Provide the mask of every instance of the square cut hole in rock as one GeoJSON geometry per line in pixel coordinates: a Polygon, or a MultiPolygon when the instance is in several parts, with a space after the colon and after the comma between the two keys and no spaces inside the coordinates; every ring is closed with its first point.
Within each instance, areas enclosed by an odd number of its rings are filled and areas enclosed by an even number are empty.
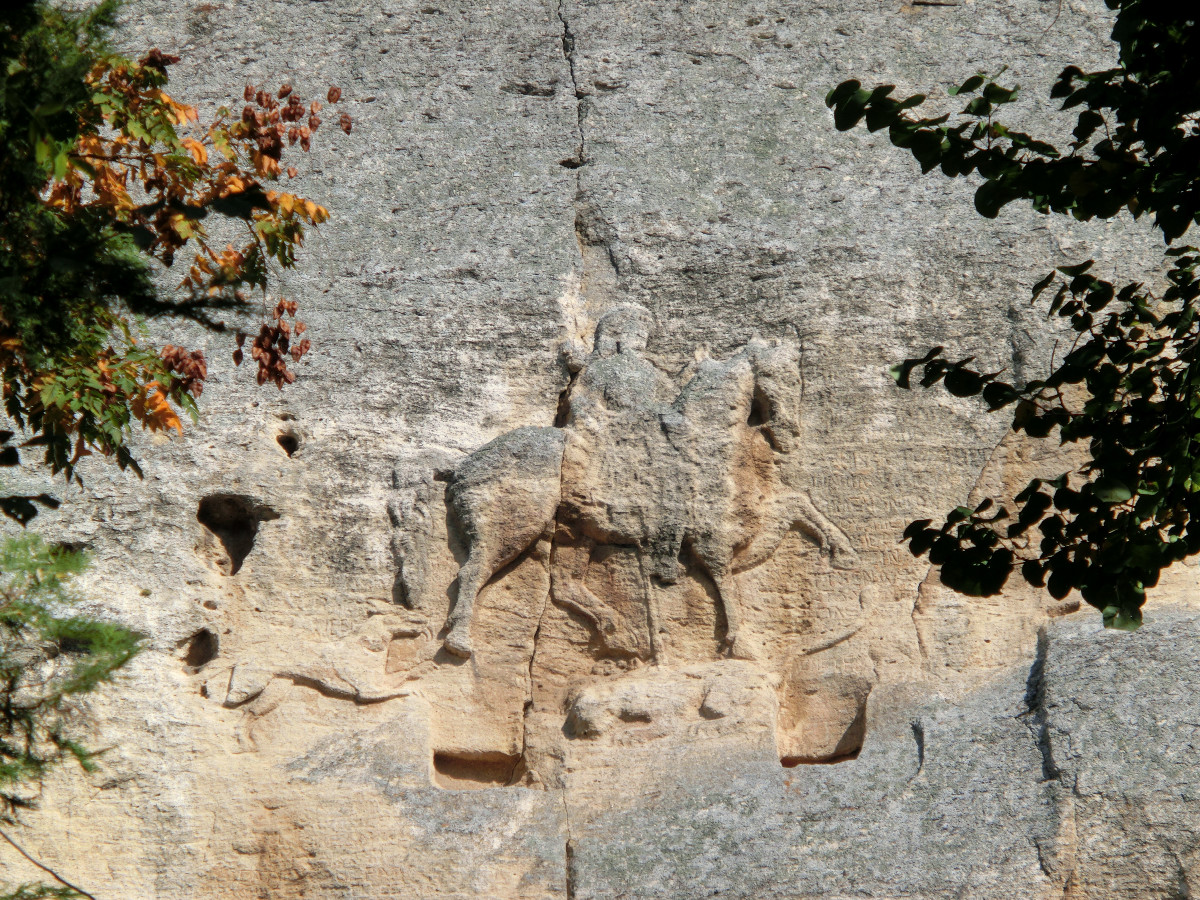
{"type": "Polygon", "coordinates": [[[506,787],[512,785],[517,776],[521,757],[500,752],[462,753],[440,751],[434,753],[434,783],[443,789],[464,790],[506,787]]]}

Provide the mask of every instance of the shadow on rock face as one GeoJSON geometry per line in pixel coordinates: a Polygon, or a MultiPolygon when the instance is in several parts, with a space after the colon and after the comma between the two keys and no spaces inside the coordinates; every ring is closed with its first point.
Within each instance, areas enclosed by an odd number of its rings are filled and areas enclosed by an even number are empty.
{"type": "Polygon", "coordinates": [[[232,575],[238,572],[253,547],[260,522],[278,519],[280,514],[268,506],[258,503],[246,496],[230,494],[213,494],[203,498],[198,507],[197,518],[220,542],[228,556],[227,564],[223,560],[221,566],[223,574],[232,575]]]}

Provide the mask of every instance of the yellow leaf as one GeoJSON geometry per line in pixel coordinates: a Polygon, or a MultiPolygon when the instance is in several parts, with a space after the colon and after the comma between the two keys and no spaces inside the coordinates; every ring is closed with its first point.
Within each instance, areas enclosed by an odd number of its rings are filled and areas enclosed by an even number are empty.
{"type": "Polygon", "coordinates": [[[280,172],[280,167],[278,161],[271,157],[257,150],[252,150],[250,156],[257,174],[267,176],[277,176],[280,172]]]}
{"type": "Polygon", "coordinates": [[[181,143],[188,149],[197,164],[202,166],[207,164],[208,157],[206,148],[197,140],[193,138],[184,138],[181,143]]]}
{"type": "Polygon", "coordinates": [[[169,107],[172,117],[177,125],[185,125],[190,121],[198,121],[199,117],[198,112],[194,107],[177,102],[167,94],[161,94],[161,97],[169,107]]]}
{"type": "Polygon", "coordinates": [[[78,148],[81,156],[93,156],[106,155],[103,142],[98,135],[92,134],[82,134],[78,140],[78,148]]]}
{"type": "Polygon", "coordinates": [[[247,182],[239,176],[233,176],[226,181],[222,190],[222,196],[228,196],[246,191],[247,186],[247,182]]]}

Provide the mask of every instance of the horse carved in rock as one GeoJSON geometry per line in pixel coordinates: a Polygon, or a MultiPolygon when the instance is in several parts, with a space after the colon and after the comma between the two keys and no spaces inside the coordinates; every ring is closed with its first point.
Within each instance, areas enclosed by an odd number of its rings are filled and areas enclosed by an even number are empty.
{"type": "Polygon", "coordinates": [[[651,656],[658,661],[663,647],[651,579],[670,584],[677,579],[683,557],[693,559],[714,584],[727,625],[725,644],[731,657],[754,658],[758,653],[743,626],[737,574],[769,560],[791,528],[803,530],[843,569],[857,561],[848,538],[816,508],[808,494],[785,485],[780,464],[798,439],[798,358],[793,346],[756,340],[728,360],[705,360],[673,400],[671,383],[642,356],[649,333],[649,314],[641,307],[618,307],[598,322],[593,354],[577,365],[564,427],[523,427],[497,438],[434,477],[446,483],[446,504],[458,524],[466,555],[458,575],[458,596],[449,615],[445,646],[450,653],[469,658],[474,604],[481,590],[501,570],[541,539],[551,539],[551,595],[553,600],[587,618],[610,649],[619,650],[613,611],[584,583],[594,550],[602,544],[636,549],[649,619],[651,656]]]}

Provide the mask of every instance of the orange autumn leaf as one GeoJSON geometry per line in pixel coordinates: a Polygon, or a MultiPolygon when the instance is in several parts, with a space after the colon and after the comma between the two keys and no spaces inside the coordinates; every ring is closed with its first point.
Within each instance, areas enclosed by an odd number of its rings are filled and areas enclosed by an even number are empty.
{"type": "Polygon", "coordinates": [[[221,185],[219,195],[225,197],[242,192],[247,189],[248,185],[247,181],[239,176],[234,176],[225,180],[221,185]]]}
{"type": "Polygon", "coordinates": [[[169,404],[167,396],[157,381],[151,381],[144,387],[143,392],[131,399],[130,408],[136,418],[143,423],[143,427],[153,432],[158,432],[173,428],[181,435],[183,431],[182,422],[169,404]]]}
{"type": "Polygon", "coordinates": [[[162,98],[169,108],[176,125],[182,126],[188,124],[188,122],[199,122],[199,114],[195,107],[185,104],[176,101],[168,95],[162,94],[162,98]]]}
{"type": "Polygon", "coordinates": [[[206,148],[197,140],[193,138],[184,138],[181,142],[186,149],[190,152],[193,158],[198,165],[203,166],[207,164],[208,156],[206,148]]]}

